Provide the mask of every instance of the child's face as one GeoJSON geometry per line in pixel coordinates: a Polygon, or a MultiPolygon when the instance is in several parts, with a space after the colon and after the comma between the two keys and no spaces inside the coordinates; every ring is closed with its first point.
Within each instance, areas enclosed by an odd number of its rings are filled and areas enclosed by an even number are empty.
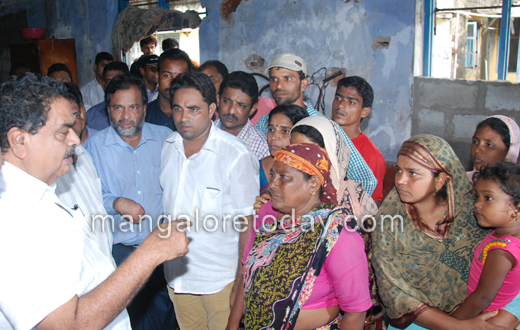
{"type": "Polygon", "coordinates": [[[474,211],[475,215],[480,226],[485,227],[507,227],[511,225],[518,225],[515,215],[515,208],[511,196],[505,193],[495,181],[491,179],[485,179],[479,178],[475,184],[475,191],[476,201],[474,211]]]}
{"type": "Polygon", "coordinates": [[[476,170],[479,171],[482,166],[490,166],[496,163],[504,160],[507,154],[506,146],[503,141],[499,133],[494,130],[489,126],[484,126],[475,132],[472,139],[471,152],[471,156],[476,170]]]}

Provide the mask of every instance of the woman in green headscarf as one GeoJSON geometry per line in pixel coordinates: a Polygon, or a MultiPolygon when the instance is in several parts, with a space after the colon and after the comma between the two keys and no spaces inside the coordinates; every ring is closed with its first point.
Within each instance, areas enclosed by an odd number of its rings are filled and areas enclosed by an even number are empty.
{"type": "Polygon", "coordinates": [[[439,137],[428,135],[417,135],[403,143],[398,155],[395,187],[383,202],[376,217],[377,227],[372,233],[373,263],[381,299],[386,309],[386,314],[390,322],[388,329],[425,329],[499,329],[484,320],[494,316],[495,311],[463,322],[448,315],[466,298],[467,284],[474,247],[485,237],[486,231],[478,226],[473,214],[474,203],[473,196],[469,192],[472,186],[461,163],[448,143],[439,137]]]}

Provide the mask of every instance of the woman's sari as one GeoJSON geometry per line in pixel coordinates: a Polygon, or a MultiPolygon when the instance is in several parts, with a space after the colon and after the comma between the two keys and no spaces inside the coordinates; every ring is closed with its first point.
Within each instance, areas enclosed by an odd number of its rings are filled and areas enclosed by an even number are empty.
{"type": "Polygon", "coordinates": [[[350,211],[356,218],[358,222],[358,227],[365,243],[365,252],[367,257],[371,298],[374,306],[379,306],[379,300],[375,278],[371,263],[371,256],[372,258],[370,233],[360,229],[363,228],[372,228],[373,224],[369,218],[365,219],[364,226],[360,225],[365,216],[372,216],[376,214],[378,210],[377,206],[372,198],[365,190],[362,184],[349,180],[345,181],[346,175],[350,160],[351,150],[340,132],[341,128],[331,120],[323,116],[306,117],[293,126],[293,128],[303,125],[310,126],[319,131],[324,141],[325,147],[331,162],[331,180],[337,191],[338,204],[350,211]]]}
{"type": "Polygon", "coordinates": [[[435,172],[444,172],[449,175],[446,183],[448,199],[448,211],[446,217],[432,229],[419,218],[412,205],[402,203],[397,192],[394,188],[383,202],[376,217],[377,226],[372,235],[373,256],[372,260],[382,302],[386,309],[386,314],[392,325],[402,329],[411,324],[419,314],[430,308],[437,308],[448,313],[454,310],[466,297],[470,266],[475,246],[486,236],[487,231],[479,227],[473,214],[474,201],[469,192],[472,186],[461,163],[448,143],[438,137],[430,135],[417,135],[404,143],[398,155],[408,157],[425,167],[435,172]]]}
{"type": "MultiPolygon", "coordinates": [[[[347,214],[343,208],[336,208],[336,190],[330,180],[330,162],[326,151],[315,144],[287,145],[275,155],[275,160],[308,174],[319,176],[321,183],[321,204],[306,214],[294,219],[288,216],[269,224],[265,224],[259,228],[251,250],[245,263],[243,272],[245,297],[245,329],[292,329],[304,304],[311,295],[315,280],[319,275],[327,257],[336,243],[347,218],[347,214]]],[[[335,321],[327,328],[337,328],[339,322],[335,321]]]]}
{"type": "MultiPolygon", "coordinates": [[[[268,224],[261,227],[255,239],[253,247],[244,266],[243,274],[244,278],[246,308],[245,329],[293,329],[302,306],[311,295],[314,282],[318,276],[327,257],[334,246],[343,227],[347,215],[342,208],[335,208],[334,204],[321,203],[318,207],[296,220],[293,225],[291,219],[269,226],[268,224]]],[[[338,328],[333,326],[329,329],[338,328]]]]}

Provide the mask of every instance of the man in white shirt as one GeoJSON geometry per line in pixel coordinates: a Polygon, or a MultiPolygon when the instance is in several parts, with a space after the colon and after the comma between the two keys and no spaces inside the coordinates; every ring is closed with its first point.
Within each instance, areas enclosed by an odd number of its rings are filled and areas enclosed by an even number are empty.
{"type": "Polygon", "coordinates": [[[104,89],[103,70],[105,66],[109,63],[113,61],[113,56],[109,53],[105,52],[101,52],[96,55],[95,62],[94,66],[95,78],[87,84],[81,88],[81,92],[83,96],[83,100],[85,107],[87,111],[93,106],[98,104],[104,101],[104,89]]]}
{"type": "Polygon", "coordinates": [[[90,236],[81,229],[81,211],[69,209],[61,204],[54,193],[53,185],[58,176],[68,172],[75,146],[79,143],[79,139],[72,129],[75,121],[63,84],[42,75],[27,73],[10,79],[0,87],[0,145],[5,163],[0,171],[0,261],[3,270],[0,285],[0,329],[131,329],[125,308],[157,265],[187,253],[187,237],[175,226],[184,224],[174,222],[163,225],[155,232],[116,270],[104,256],[90,236]]]}
{"type": "Polygon", "coordinates": [[[111,223],[107,216],[107,212],[103,204],[103,199],[100,179],[95,168],[91,157],[83,146],[84,141],[81,136],[86,131],[85,122],[80,114],[84,114],[84,109],[80,110],[83,106],[81,99],[81,94],[79,88],[73,84],[65,84],[68,93],[67,98],[77,122],[72,128],[75,133],[80,137],[80,142],[76,147],[69,173],[59,176],[56,182],[56,193],[61,203],[71,209],[80,210],[84,217],[83,225],[86,232],[98,245],[100,249],[110,261],[115,268],[116,265],[112,256],[112,249],[113,239],[111,227],[111,223]]]}
{"type": "Polygon", "coordinates": [[[165,275],[169,285],[169,291],[181,330],[225,329],[230,311],[230,301],[234,301],[236,279],[241,277],[242,269],[239,259],[242,254],[251,229],[253,206],[259,187],[259,163],[255,156],[241,140],[213,125],[211,120],[216,108],[216,93],[214,85],[209,77],[199,72],[187,72],[178,76],[171,84],[170,93],[174,121],[177,129],[165,142],[162,153],[160,182],[163,189],[163,210],[174,219],[190,219],[193,224],[187,235],[190,240],[190,255],[174,261],[165,263],[165,275]]]}

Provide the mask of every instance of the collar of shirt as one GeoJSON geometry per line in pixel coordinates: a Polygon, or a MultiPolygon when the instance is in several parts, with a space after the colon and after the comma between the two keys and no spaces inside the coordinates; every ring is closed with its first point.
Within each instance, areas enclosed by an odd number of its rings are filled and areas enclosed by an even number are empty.
{"type": "MultiPolygon", "coordinates": [[[[251,128],[255,126],[249,121],[251,120],[248,119],[245,125],[237,136],[239,139],[243,140],[246,135],[247,137],[247,134],[251,128]]],[[[221,129],[222,122],[219,118],[218,120],[214,122],[214,124],[217,128],[221,129]]]]}
{"type": "Polygon", "coordinates": [[[75,154],[78,158],[79,157],[84,154],[88,152],[86,150],[81,144],[75,147],[75,154]]]}
{"type": "MultiPolygon", "coordinates": [[[[5,160],[1,170],[3,177],[3,185],[10,183],[9,190],[13,191],[16,190],[20,190],[27,199],[27,205],[31,205],[31,200],[40,201],[48,193],[54,194],[55,190],[55,184],[50,186],[26,172],[6,161],[5,160]]],[[[5,187],[2,187],[0,191],[5,191],[5,187]]]]}
{"type": "Polygon", "coordinates": [[[244,139],[252,128],[254,128],[254,127],[250,121],[249,119],[248,119],[245,125],[240,132],[237,137],[242,140],[244,140],[244,139]]]}
{"type": "MultiPolygon", "coordinates": [[[[105,142],[105,146],[113,145],[114,144],[118,144],[123,147],[130,147],[130,145],[123,140],[115,130],[112,126],[110,126],[107,133],[105,142]]],[[[149,140],[155,141],[155,139],[152,135],[150,130],[150,126],[145,122],[142,128],[142,135],[137,148],[138,148],[149,140]]]]}
{"type": "MultiPolygon", "coordinates": [[[[220,141],[216,135],[216,130],[221,130],[213,124],[211,124],[210,131],[208,137],[201,150],[207,150],[217,154],[219,143],[220,141]]],[[[177,132],[177,134],[172,134],[165,142],[173,143],[178,150],[182,155],[185,155],[183,140],[182,136],[177,132]]]]}

